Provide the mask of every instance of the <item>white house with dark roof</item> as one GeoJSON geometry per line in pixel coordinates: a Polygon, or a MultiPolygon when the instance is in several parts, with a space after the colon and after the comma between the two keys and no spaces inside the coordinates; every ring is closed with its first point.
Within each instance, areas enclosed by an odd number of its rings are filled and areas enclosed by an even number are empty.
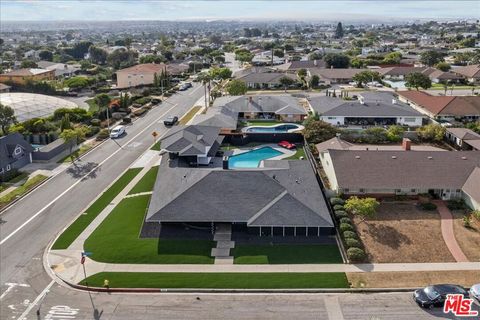
{"type": "Polygon", "coordinates": [[[31,145],[24,140],[22,135],[18,133],[12,133],[5,136],[0,137],[0,176],[7,176],[12,170],[16,170],[20,169],[24,166],[32,162],[32,155],[33,149],[31,145]]]}

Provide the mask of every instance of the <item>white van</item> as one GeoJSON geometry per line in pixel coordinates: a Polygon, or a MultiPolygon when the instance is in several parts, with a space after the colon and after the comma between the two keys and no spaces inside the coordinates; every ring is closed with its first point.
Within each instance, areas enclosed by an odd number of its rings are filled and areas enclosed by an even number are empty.
{"type": "Polygon", "coordinates": [[[118,125],[111,130],[110,134],[110,138],[117,138],[121,136],[125,133],[125,127],[126,126],[118,125]]]}

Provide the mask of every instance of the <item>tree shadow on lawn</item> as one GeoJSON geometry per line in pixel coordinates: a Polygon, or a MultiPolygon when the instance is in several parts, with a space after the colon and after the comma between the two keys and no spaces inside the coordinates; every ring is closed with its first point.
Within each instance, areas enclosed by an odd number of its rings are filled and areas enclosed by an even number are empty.
{"type": "Polygon", "coordinates": [[[379,243],[387,246],[393,249],[397,249],[401,247],[401,245],[406,244],[411,244],[411,240],[404,234],[400,232],[394,228],[390,226],[384,225],[379,225],[367,224],[368,232],[372,239],[379,243]]]}

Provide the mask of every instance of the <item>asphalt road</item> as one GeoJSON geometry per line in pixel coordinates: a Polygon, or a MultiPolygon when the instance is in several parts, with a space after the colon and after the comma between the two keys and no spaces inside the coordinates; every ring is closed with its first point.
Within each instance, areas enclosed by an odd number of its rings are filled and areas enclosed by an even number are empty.
{"type": "Polygon", "coordinates": [[[410,293],[381,294],[177,294],[110,294],[89,293],[73,290],[55,283],[45,271],[42,262],[44,250],[55,235],[59,232],[121,173],[141,155],[154,142],[151,133],[155,130],[161,134],[167,131],[160,121],[167,115],[183,115],[202,95],[203,91],[197,83],[194,88],[171,97],[168,101],[150,111],[146,116],[127,128],[128,134],[117,141],[122,147],[109,140],[83,158],[81,162],[61,173],[6,211],[1,217],[4,223],[0,225],[0,319],[168,319],[331,319],[432,319],[443,316],[439,309],[430,313],[420,309],[413,303],[410,293]]]}

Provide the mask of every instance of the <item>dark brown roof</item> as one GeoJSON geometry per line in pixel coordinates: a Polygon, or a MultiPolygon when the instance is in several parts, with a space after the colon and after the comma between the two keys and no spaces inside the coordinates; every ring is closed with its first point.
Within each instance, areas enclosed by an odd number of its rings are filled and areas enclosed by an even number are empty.
{"type": "Polygon", "coordinates": [[[476,64],[478,65],[471,65],[467,66],[457,67],[452,70],[454,72],[460,74],[469,78],[480,78],[480,64],[476,64]]]}
{"type": "Polygon", "coordinates": [[[461,189],[476,166],[480,166],[480,151],[461,151],[455,152],[433,151],[361,151],[329,150],[338,184],[340,188],[356,189],[360,188],[369,189],[407,189],[411,188],[422,189],[441,189],[445,188],[456,189],[461,189]]]}
{"type": "Polygon", "coordinates": [[[398,92],[398,94],[435,115],[452,115],[457,116],[476,115],[480,115],[480,97],[476,96],[433,96],[424,92],[411,90],[413,91],[404,91],[398,92]]]}

